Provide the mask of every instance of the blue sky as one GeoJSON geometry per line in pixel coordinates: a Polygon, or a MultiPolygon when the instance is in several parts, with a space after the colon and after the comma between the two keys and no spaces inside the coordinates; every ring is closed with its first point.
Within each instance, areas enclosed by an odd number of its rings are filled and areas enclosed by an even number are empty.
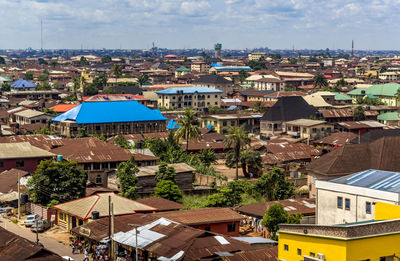
{"type": "Polygon", "coordinates": [[[148,49],[153,41],[160,47],[173,48],[204,48],[211,49],[214,43],[221,42],[224,48],[237,49],[264,47],[275,49],[307,48],[311,49],[332,48],[350,49],[353,38],[357,49],[399,49],[400,37],[398,26],[400,22],[400,0],[360,0],[356,1],[340,0],[169,0],[0,0],[0,22],[1,28],[0,49],[13,48],[40,48],[40,22],[43,18],[44,48],[82,48],[105,48],[148,49]]]}

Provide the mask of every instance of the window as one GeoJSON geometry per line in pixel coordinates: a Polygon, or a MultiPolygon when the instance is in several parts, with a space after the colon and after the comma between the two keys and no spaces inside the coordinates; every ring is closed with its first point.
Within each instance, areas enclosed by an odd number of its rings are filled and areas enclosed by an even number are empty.
{"type": "Polygon", "coordinates": [[[208,95],[207,98],[210,98],[210,95],[208,95]]]}
{"type": "MultiPolygon", "coordinates": [[[[4,161],[0,161],[0,167],[4,167],[4,161]]],[[[40,162],[40,161],[39,160],[39,162],[40,162]]]]}
{"type": "Polygon", "coordinates": [[[350,210],[350,199],[346,198],[345,201],[345,208],[346,210],[350,210]]]}
{"type": "Polygon", "coordinates": [[[206,231],[210,231],[211,230],[210,226],[207,226],[203,229],[206,231]]]}
{"type": "Polygon", "coordinates": [[[84,166],[84,170],[90,170],[91,168],[91,164],[89,163],[85,163],[84,166]]]}
{"type": "Polygon", "coordinates": [[[284,251],[289,251],[289,246],[286,244],[284,244],[284,251]]]}
{"type": "Polygon", "coordinates": [[[117,166],[116,162],[111,162],[110,165],[110,169],[115,169],[117,166]]]}
{"type": "Polygon", "coordinates": [[[313,257],[315,257],[315,253],[311,252],[310,251],[310,256],[313,257]]]}
{"type": "Polygon", "coordinates": [[[302,250],[301,249],[297,249],[297,254],[301,256],[302,254],[302,250]]]}
{"type": "Polygon", "coordinates": [[[343,207],[343,198],[341,197],[337,197],[337,208],[338,208],[342,209],[343,207]]]}
{"type": "Polygon", "coordinates": [[[223,126],[227,126],[227,122],[225,121],[223,121],[223,126]]]}
{"type": "Polygon", "coordinates": [[[218,95],[215,95],[215,98],[218,98],[218,95]]]}
{"type": "Polygon", "coordinates": [[[102,177],[99,175],[97,175],[95,181],[96,184],[101,184],[102,182],[102,177]]]}
{"type": "Polygon", "coordinates": [[[215,105],[218,105],[218,102],[215,102],[215,105]]]}
{"type": "Polygon", "coordinates": [[[236,230],[236,224],[228,224],[227,227],[227,232],[235,232],[236,230]]]}
{"type": "Polygon", "coordinates": [[[16,167],[24,167],[24,161],[22,160],[17,160],[16,163],[16,167]]]}
{"type": "Polygon", "coordinates": [[[102,169],[108,169],[108,163],[102,163],[102,169]]]}
{"type": "Polygon", "coordinates": [[[235,126],[235,121],[231,121],[231,126],[235,126]]]}
{"type": "Polygon", "coordinates": [[[371,202],[366,202],[366,212],[367,214],[371,214],[371,202]]]}
{"type": "Polygon", "coordinates": [[[93,169],[95,170],[99,170],[100,168],[100,163],[93,163],[93,169]]]}
{"type": "Polygon", "coordinates": [[[96,131],[100,131],[101,127],[97,125],[96,127],[96,131]]]}

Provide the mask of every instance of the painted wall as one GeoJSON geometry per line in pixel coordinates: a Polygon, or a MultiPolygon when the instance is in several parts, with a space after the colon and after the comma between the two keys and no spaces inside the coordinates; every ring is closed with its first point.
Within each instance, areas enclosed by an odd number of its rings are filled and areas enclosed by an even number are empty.
{"type": "Polygon", "coordinates": [[[375,205],[375,219],[378,220],[385,220],[396,219],[400,219],[400,206],[392,204],[390,204],[382,202],[377,202],[375,205]]]}
{"type": "Polygon", "coordinates": [[[46,160],[52,158],[50,157],[46,158],[41,157],[37,158],[26,158],[14,159],[10,159],[0,160],[1,163],[2,161],[2,167],[0,162],[0,172],[14,168],[22,170],[24,170],[30,173],[34,172],[37,168],[37,166],[40,162],[42,160],[46,160]],[[17,162],[22,162],[23,160],[23,166],[19,165],[17,167],[17,162]]]}
{"type": "Polygon", "coordinates": [[[239,236],[239,221],[234,221],[236,222],[225,222],[219,223],[209,224],[195,225],[190,227],[192,227],[204,230],[206,230],[206,227],[210,227],[210,229],[209,231],[226,235],[231,236],[239,236]],[[232,225],[230,224],[235,224],[235,231],[231,232],[228,232],[228,225],[232,225]]]}
{"type": "Polygon", "coordinates": [[[319,237],[319,236],[292,234],[281,232],[279,236],[278,256],[279,260],[296,261],[304,260],[302,255],[310,256],[312,251],[315,255],[316,258],[318,253],[324,254],[326,260],[340,260],[344,261],[365,260],[380,260],[381,257],[387,257],[395,255],[400,256],[400,250],[398,246],[400,242],[400,234],[392,234],[359,239],[349,240],[319,237]],[[288,245],[288,251],[285,251],[285,245],[288,245]],[[298,249],[301,249],[301,255],[298,255],[298,249]]]}

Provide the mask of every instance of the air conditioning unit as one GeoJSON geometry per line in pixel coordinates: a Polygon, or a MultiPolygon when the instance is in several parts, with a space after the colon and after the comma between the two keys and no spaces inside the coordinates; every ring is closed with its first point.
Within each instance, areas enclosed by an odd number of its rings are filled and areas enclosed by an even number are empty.
{"type": "Polygon", "coordinates": [[[325,258],[324,254],[318,253],[317,254],[317,259],[321,260],[325,260],[325,258]]]}

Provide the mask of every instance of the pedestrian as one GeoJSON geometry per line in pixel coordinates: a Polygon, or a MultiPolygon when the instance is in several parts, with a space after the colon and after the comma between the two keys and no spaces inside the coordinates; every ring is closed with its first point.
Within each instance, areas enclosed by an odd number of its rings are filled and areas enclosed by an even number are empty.
{"type": "Polygon", "coordinates": [[[84,252],[84,261],[89,261],[89,254],[87,249],[85,249],[84,252]]]}
{"type": "Polygon", "coordinates": [[[108,255],[106,253],[104,256],[104,261],[109,261],[108,255]]]}
{"type": "Polygon", "coordinates": [[[71,246],[72,248],[72,254],[75,254],[75,246],[72,242],[71,246]]]}

